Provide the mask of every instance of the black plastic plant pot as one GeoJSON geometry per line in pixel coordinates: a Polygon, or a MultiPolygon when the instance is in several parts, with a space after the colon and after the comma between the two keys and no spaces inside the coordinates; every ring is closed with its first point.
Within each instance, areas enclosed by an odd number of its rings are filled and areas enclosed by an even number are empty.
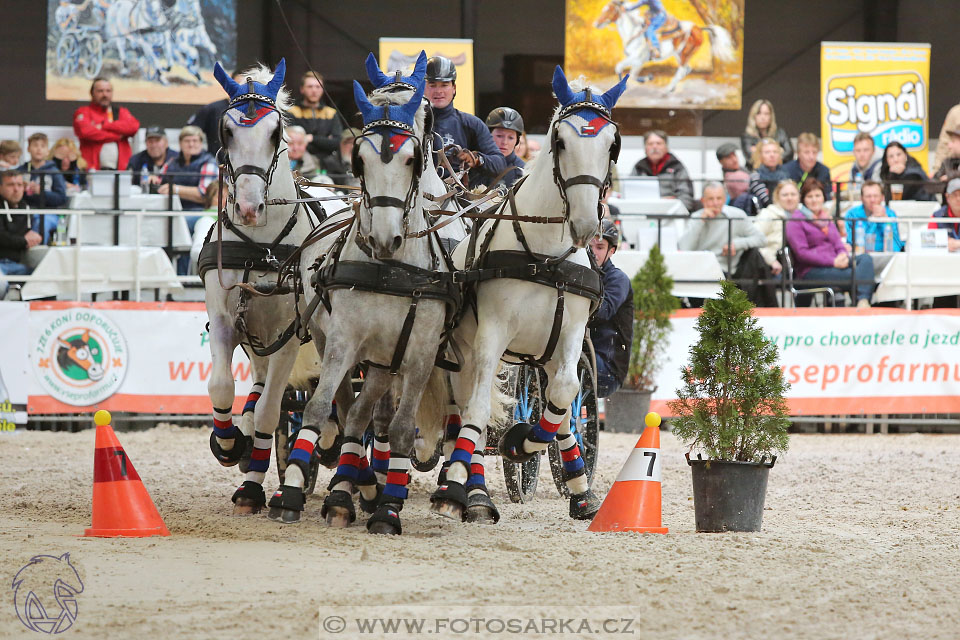
{"type": "Polygon", "coordinates": [[[686,458],[692,471],[696,532],[721,532],[728,531],[753,532],[761,529],[763,511],[769,471],[776,463],[776,455],[767,463],[765,457],[759,462],[743,462],[716,460],[691,459],[687,453],[686,458]]]}

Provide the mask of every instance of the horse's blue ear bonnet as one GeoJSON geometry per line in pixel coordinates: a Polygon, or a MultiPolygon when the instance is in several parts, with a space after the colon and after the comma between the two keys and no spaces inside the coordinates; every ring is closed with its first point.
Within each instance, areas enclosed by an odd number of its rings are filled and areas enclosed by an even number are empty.
{"type": "Polygon", "coordinates": [[[575,94],[566,79],[561,67],[558,65],[555,70],[552,83],[555,94],[561,105],[561,110],[557,120],[566,122],[575,129],[581,137],[594,137],[608,124],[612,123],[611,116],[612,109],[625,89],[628,76],[624,76],[620,81],[600,96],[595,96],[589,88],[575,94]],[[585,120],[586,124],[578,128],[564,118],[575,114],[585,120]]]}
{"type": "Polygon", "coordinates": [[[365,61],[365,66],[369,80],[375,89],[380,89],[389,85],[396,85],[414,90],[422,83],[425,77],[427,57],[423,49],[419,55],[414,66],[414,72],[409,76],[401,76],[402,71],[397,71],[392,75],[384,74],[381,70],[373,53],[369,53],[365,61]]]}
{"type": "Polygon", "coordinates": [[[402,129],[413,134],[416,114],[421,105],[424,89],[424,84],[422,74],[417,83],[414,94],[410,100],[404,105],[390,105],[376,106],[370,103],[362,87],[358,82],[354,80],[354,93],[355,101],[361,113],[365,130],[377,126],[388,126],[402,129]]]}
{"type": "Polygon", "coordinates": [[[238,83],[229,76],[219,62],[215,63],[214,76],[226,92],[230,99],[228,110],[237,107],[242,103],[246,102],[246,117],[236,124],[243,126],[251,126],[269,112],[277,109],[276,102],[279,91],[283,84],[285,73],[285,61],[283,57],[276,67],[272,78],[266,85],[249,80],[244,84],[238,83]]]}

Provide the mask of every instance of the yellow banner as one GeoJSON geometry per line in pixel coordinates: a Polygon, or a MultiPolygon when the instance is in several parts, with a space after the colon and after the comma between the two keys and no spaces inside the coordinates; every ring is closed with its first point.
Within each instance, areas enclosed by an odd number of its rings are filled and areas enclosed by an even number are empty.
{"type": "Polygon", "coordinates": [[[823,42],[821,46],[821,128],[824,164],[830,168],[833,180],[846,180],[853,163],[853,146],[856,135],[861,132],[869,133],[880,151],[891,141],[899,141],[928,172],[929,84],[930,44],[895,44],[823,42]]]}
{"type": "Polygon", "coordinates": [[[392,73],[399,70],[406,75],[412,72],[413,66],[421,50],[425,51],[428,57],[439,55],[451,59],[456,67],[457,74],[454,106],[461,112],[475,114],[474,70],[473,41],[469,39],[385,38],[379,39],[379,62],[385,73],[392,73]]]}

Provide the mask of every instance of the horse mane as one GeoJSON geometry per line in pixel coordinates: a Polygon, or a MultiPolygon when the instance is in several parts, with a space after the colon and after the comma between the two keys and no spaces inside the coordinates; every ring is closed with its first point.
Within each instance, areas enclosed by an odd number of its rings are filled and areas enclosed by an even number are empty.
{"type": "MultiPolygon", "coordinates": [[[[255,82],[266,85],[270,82],[273,77],[273,70],[262,63],[259,63],[254,66],[240,72],[244,80],[249,77],[255,82]]],[[[293,104],[292,94],[283,84],[277,94],[276,105],[284,117],[293,104]]]]}
{"type": "MultiPolygon", "coordinates": [[[[409,89],[396,90],[396,89],[388,86],[383,89],[379,89],[372,92],[368,97],[371,104],[375,106],[395,106],[404,105],[414,96],[414,91],[409,89]]],[[[416,113],[415,120],[415,128],[421,135],[424,130],[425,126],[425,110],[421,104],[416,113]]]]}

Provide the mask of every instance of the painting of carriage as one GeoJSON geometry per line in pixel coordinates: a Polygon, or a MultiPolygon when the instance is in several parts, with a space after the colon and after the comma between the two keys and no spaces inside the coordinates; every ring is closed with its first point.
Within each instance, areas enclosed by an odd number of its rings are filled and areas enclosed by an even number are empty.
{"type": "Polygon", "coordinates": [[[582,74],[594,78],[601,88],[609,87],[625,74],[629,76],[627,88],[619,103],[621,107],[656,108],[737,109],[741,106],[743,50],[743,33],[745,0],[566,0],[565,65],[572,75],[582,74]]]}
{"type": "Polygon", "coordinates": [[[229,68],[236,64],[236,0],[48,0],[46,96],[50,100],[88,100],[90,80],[102,75],[112,81],[119,100],[126,102],[152,102],[202,104],[219,98],[219,88],[210,71],[214,61],[219,60],[229,68]]]}

